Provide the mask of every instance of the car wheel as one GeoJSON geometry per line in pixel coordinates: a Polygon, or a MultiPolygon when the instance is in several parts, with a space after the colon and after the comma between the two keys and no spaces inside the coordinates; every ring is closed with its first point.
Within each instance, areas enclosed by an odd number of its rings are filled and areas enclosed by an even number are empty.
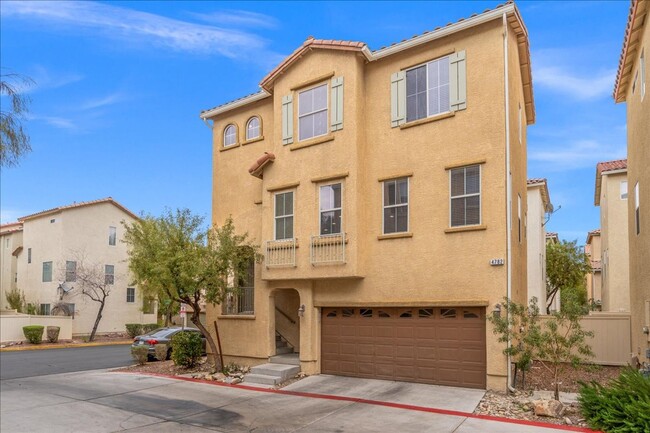
{"type": "Polygon", "coordinates": [[[168,360],[171,359],[171,354],[172,350],[170,347],[167,351],[167,355],[166,359],[168,360]]]}

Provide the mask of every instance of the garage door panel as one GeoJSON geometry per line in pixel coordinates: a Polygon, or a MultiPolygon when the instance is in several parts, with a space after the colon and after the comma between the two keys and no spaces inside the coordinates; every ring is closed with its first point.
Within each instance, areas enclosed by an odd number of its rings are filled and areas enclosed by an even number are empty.
{"type": "Polygon", "coordinates": [[[486,374],[485,314],[482,308],[470,307],[436,308],[432,307],[406,308],[331,308],[323,309],[322,322],[321,370],[325,373],[361,377],[418,382],[454,386],[485,388],[486,374]]]}

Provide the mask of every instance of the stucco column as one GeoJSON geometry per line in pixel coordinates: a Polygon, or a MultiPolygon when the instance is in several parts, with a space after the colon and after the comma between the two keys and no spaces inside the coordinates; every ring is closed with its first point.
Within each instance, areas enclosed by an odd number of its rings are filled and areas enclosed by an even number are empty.
{"type": "Polygon", "coordinates": [[[319,309],[314,306],[312,284],[311,282],[306,282],[297,289],[300,296],[300,304],[304,306],[304,314],[300,319],[300,353],[301,369],[304,373],[311,374],[319,373],[318,358],[320,348],[319,327],[319,309]]]}

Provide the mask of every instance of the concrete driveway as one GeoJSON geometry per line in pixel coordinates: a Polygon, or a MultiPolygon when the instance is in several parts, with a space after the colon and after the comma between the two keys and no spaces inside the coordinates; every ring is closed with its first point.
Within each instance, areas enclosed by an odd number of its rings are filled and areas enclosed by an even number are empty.
{"type": "Polygon", "coordinates": [[[101,370],[0,381],[0,432],[107,432],[120,431],[161,433],[166,432],[380,432],[509,433],[551,433],[565,430],[490,420],[468,414],[480,399],[481,391],[329,376],[322,375],[305,379],[279,391],[273,391],[237,386],[221,386],[209,383],[110,372],[101,370]]]}

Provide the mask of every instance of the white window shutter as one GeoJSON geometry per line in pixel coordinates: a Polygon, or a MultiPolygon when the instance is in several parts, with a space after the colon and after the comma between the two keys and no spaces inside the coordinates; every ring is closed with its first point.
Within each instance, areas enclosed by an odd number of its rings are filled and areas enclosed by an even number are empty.
{"type": "Polygon", "coordinates": [[[343,129],[343,76],[339,77],[333,77],[331,80],[331,131],[335,131],[343,129]]]}
{"type": "Polygon", "coordinates": [[[293,99],[291,94],[282,97],[282,141],[284,145],[293,143],[293,99]]]}
{"type": "Polygon", "coordinates": [[[450,74],[450,107],[451,111],[456,111],[466,109],[466,67],[465,50],[450,54],[449,60],[450,74]]]}
{"type": "Polygon", "coordinates": [[[406,122],[406,74],[404,70],[391,74],[391,127],[397,127],[406,122]]]}

